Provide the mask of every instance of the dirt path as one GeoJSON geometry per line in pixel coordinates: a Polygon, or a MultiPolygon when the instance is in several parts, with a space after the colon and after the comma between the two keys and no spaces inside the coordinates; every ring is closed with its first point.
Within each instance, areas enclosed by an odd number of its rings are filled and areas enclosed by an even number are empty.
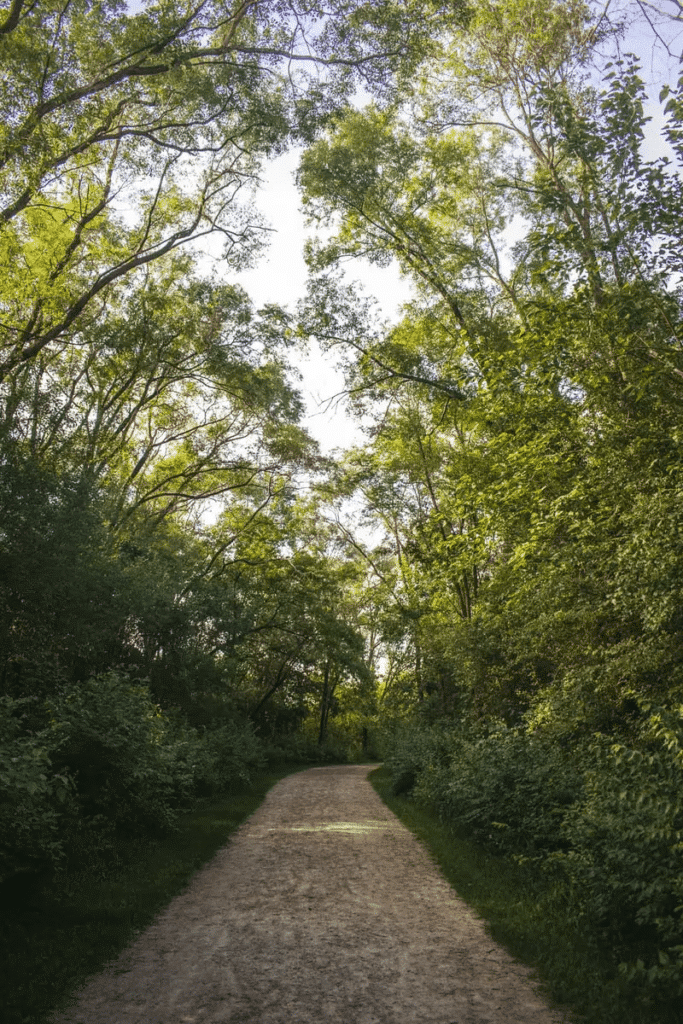
{"type": "Polygon", "coordinates": [[[493,942],[478,919],[452,891],[422,847],[380,800],[366,779],[370,766],[316,768],[286,778],[272,789],[263,804],[189,886],[116,962],[86,985],[72,1011],[54,1019],[61,1024],[485,1024],[558,1024],[566,1018],[548,1009],[532,988],[528,971],[493,942]]]}

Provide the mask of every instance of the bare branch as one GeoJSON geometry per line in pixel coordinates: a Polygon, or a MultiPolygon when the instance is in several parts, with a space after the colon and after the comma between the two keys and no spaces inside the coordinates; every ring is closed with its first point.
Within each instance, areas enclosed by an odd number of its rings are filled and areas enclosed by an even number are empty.
{"type": "Polygon", "coordinates": [[[20,19],[25,0],[13,0],[12,4],[6,18],[0,26],[0,35],[8,34],[16,28],[20,19]]]}

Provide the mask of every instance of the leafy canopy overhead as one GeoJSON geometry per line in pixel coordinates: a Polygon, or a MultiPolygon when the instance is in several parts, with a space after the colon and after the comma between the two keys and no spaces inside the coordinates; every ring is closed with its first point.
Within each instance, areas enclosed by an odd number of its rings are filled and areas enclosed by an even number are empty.
{"type": "Polygon", "coordinates": [[[31,3],[15,0],[0,25],[0,57],[4,70],[0,91],[4,117],[0,132],[0,375],[4,375],[77,326],[98,316],[131,275],[189,242],[211,234],[222,236],[227,264],[244,267],[259,249],[263,227],[243,195],[256,183],[261,162],[297,138],[310,137],[337,102],[361,81],[365,88],[383,95],[414,58],[415,33],[405,31],[411,21],[425,24],[434,13],[431,3],[299,4],[294,0],[145,4],[137,8],[118,2],[31,3]]]}

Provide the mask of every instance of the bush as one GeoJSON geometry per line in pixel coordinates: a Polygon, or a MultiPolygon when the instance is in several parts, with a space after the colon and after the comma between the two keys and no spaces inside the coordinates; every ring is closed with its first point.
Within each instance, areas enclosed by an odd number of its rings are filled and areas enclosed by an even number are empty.
{"type": "Polygon", "coordinates": [[[179,808],[188,806],[194,797],[221,794],[236,784],[248,784],[265,763],[265,751],[248,722],[224,722],[216,730],[200,732],[184,723],[179,715],[165,713],[152,700],[148,687],[117,671],[109,671],[49,698],[43,705],[32,698],[0,698],[0,882],[23,870],[54,869],[66,859],[73,868],[93,858],[107,860],[117,845],[117,839],[173,830],[179,808]]]}
{"type": "Polygon", "coordinates": [[[552,877],[552,891],[561,902],[567,922],[578,934],[588,928],[619,965],[622,978],[643,1004],[654,1005],[683,997],[683,711],[642,706],[641,725],[632,745],[615,744],[602,735],[572,748],[546,733],[502,728],[486,736],[474,737],[452,728],[396,729],[386,761],[395,794],[409,790],[417,802],[436,806],[442,818],[493,851],[523,860],[534,859],[552,877]]]}
{"type": "MultiPolygon", "coordinates": [[[[661,711],[649,721],[649,738],[656,746],[644,750],[609,744],[603,739],[596,739],[590,750],[592,764],[585,776],[585,797],[567,812],[562,829],[570,848],[553,859],[561,865],[572,887],[574,915],[586,918],[602,929],[611,943],[625,951],[639,941],[650,949],[652,963],[634,962],[622,968],[631,978],[666,987],[673,996],[683,995],[683,774],[679,744],[661,724],[672,715],[661,711]]],[[[680,716],[677,724],[679,736],[683,722],[680,716]]]]}
{"type": "Polygon", "coordinates": [[[564,847],[567,843],[560,827],[566,810],[583,792],[579,761],[556,742],[538,733],[526,733],[519,729],[501,727],[487,735],[478,735],[448,726],[433,726],[429,728],[397,730],[386,763],[391,773],[394,795],[412,791],[416,801],[433,805],[443,819],[456,825],[461,832],[500,852],[529,856],[538,856],[564,847]]]}
{"type": "Polygon", "coordinates": [[[201,739],[197,739],[192,749],[196,758],[195,773],[195,785],[200,796],[223,792],[236,784],[249,784],[254,774],[264,768],[266,761],[266,753],[263,745],[255,734],[251,723],[243,721],[225,723],[214,730],[205,732],[201,739]]]}
{"type": "MultiPolygon", "coordinates": [[[[464,827],[476,839],[501,852],[530,856],[538,856],[561,848],[565,843],[561,827],[566,810],[582,793],[582,782],[578,766],[559,745],[540,736],[511,729],[504,729],[483,738],[460,743],[453,753],[447,766],[436,779],[434,799],[443,817],[464,827]]],[[[422,787],[429,786],[429,778],[422,781],[422,787]]]]}
{"type": "Polygon", "coordinates": [[[337,753],[336,760],[354,762],[358,763],[377,759],[374,743],[374,722],[371,716],[361,711],[349,710],[343,710],[333,716],[329,720],[325,745],[337,753]]]}
{"type": "Polygon", "coordinates": [[[380,743],[385,752],[385,762],[391,776],[392,792],[397,795],[411,792],[419,780],[421,784],[420,799],[438,805],[440,800],[442,775],[455,751],[463,741],[459,733],[450,726],[412,729],[395,725],[390,736],[386,731],[380,743]]]}
{"type": "Polygon", "coordinates": [[[319,744],[313,735],[308,735],[302,731],[279,737],[266,748],[268,762],[272,765],[283,763],[300,764],[321,764],[344,763],[348,761],[346,750],[343,746],[330,742],[319,744]]]}
{"type": "Polygon", "coordinates": [[[64,856],[62,827],[65,812],[73,800],[73,782],[68,773],[53,766],[51,759],[55,738],[52,729],[27,730],[27,725],[34,717],[32,698],[17,699],[3,696],[0,700],[0,783],[1,787],[0,812],[0,882],[22,869],[37,870],[56,866],[64,856]]]}
{"type": "Polygon", "coordinates": [[[147,687],[131,680],[124,674],[112,670],[71,688],[64,693],[46,701],[55,737],[54,762],[74,780],[81,815],[87,819],[105,819],[116,827],[134,829],[142,826],[153,830],[171,828],[175,819],[175,807],[192,793],[195,773],[187,760],[178,756],[177,743],[172,724],[152,700],[147,687]]]}

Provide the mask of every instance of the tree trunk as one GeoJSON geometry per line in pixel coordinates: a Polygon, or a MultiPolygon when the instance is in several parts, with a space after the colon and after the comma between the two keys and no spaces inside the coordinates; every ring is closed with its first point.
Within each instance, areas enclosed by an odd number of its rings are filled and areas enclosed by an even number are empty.
{"type": "Polygon", "coordinates": [[[334,687],[330,685],[330,663],[328,659],[325,664],[320,709],[320,720],[318,744],[322,745],[326,738],[329,713],[332,695],[334,687]]]}

